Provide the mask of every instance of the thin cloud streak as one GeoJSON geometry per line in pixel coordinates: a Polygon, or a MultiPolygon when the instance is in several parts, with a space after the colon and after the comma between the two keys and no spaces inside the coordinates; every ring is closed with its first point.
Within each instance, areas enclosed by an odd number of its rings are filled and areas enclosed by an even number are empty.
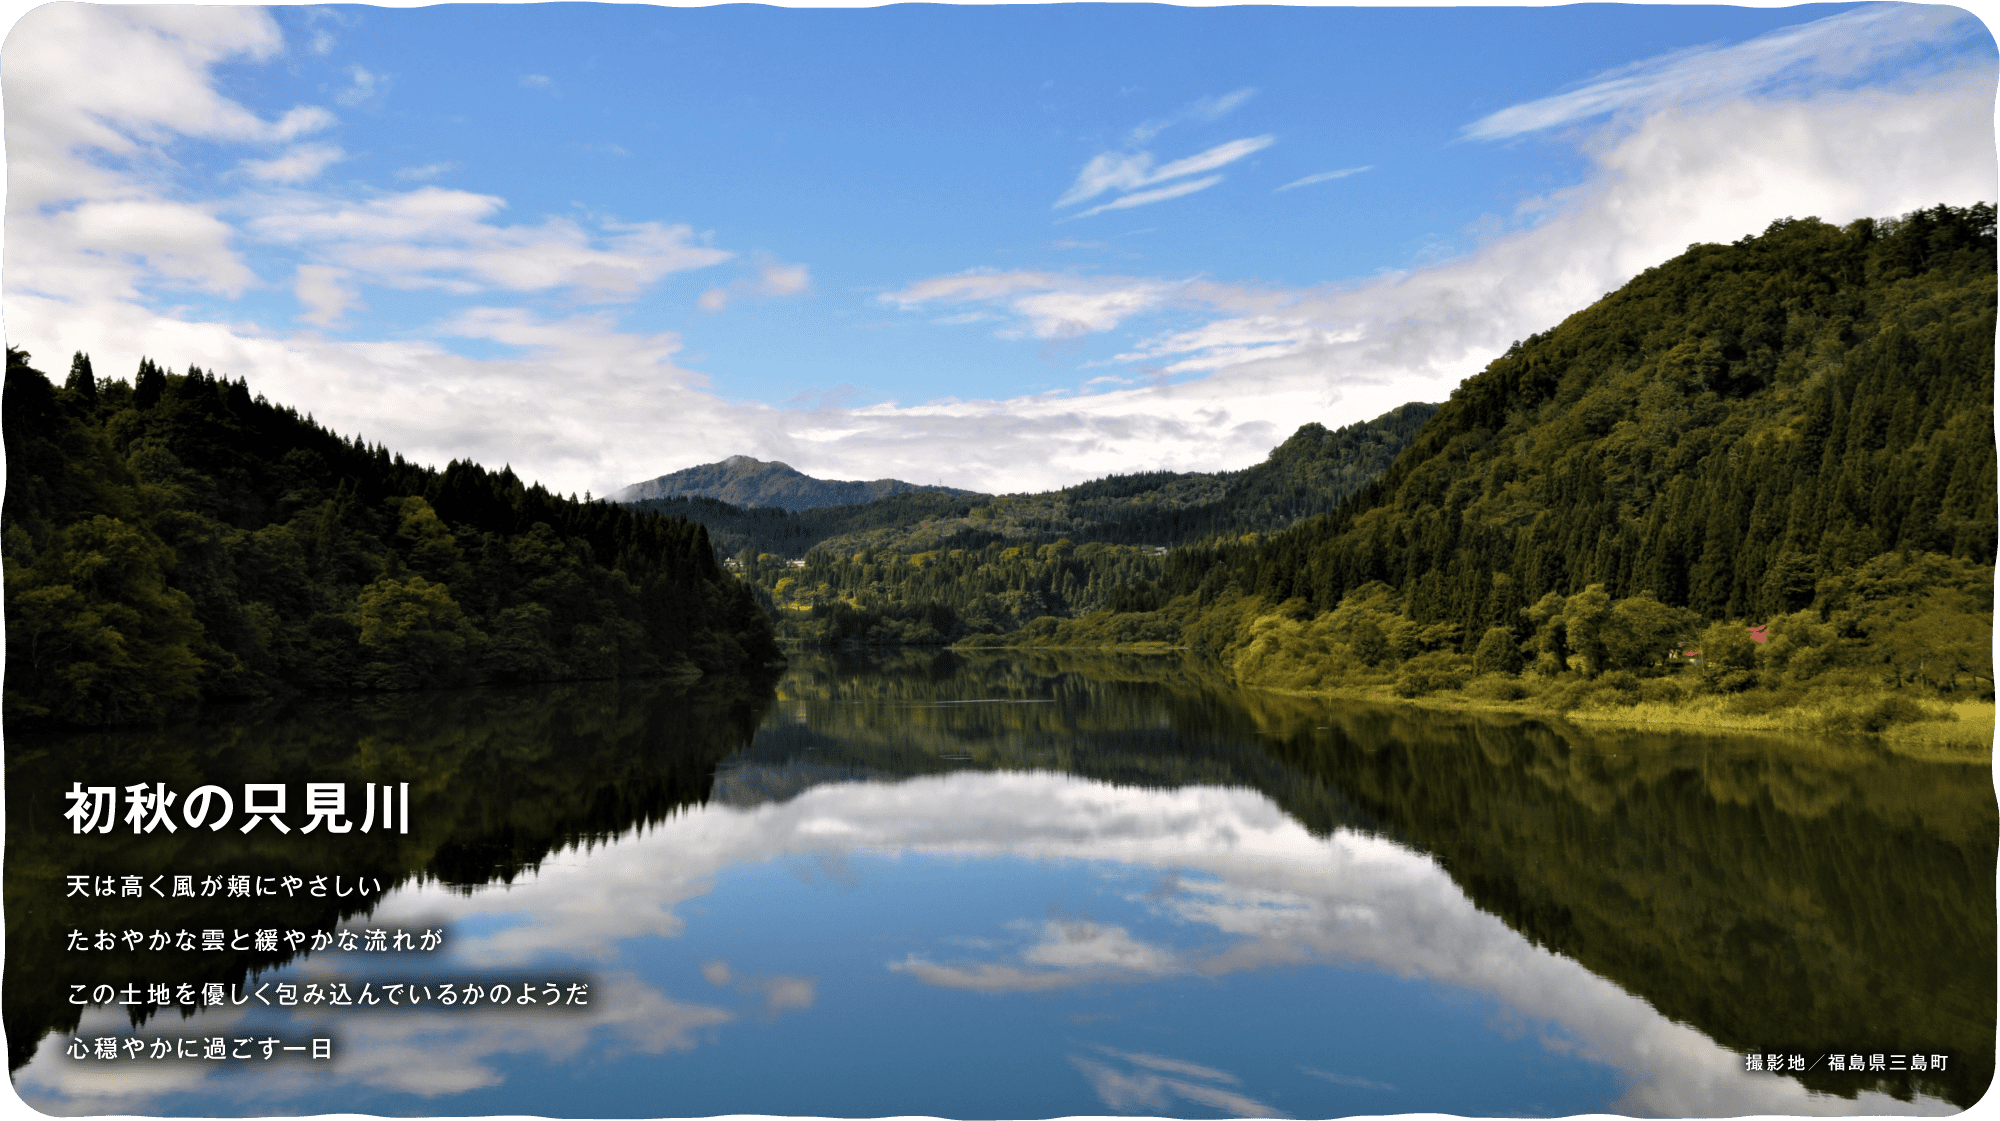
{"type": "Polygon", "coordinates": [[[1736,45],[1681,50],[1610,71],[1578,89],[1504,109],[1465,126],[1462,136],[1475,140],[1500,140],[1622,112],[1709,108],[1726,99],[1779,92],[1789,85],[1851,78],[1891,61],[1901,61],[1984,33],[1978,22],[1960,9],[1930,5],[1879,4],[1853,10],[1763,35],[1736,45]]]}
{"type": "Polygon", "coordinates": [[[1310,175],[1275,188],[1274,193],[1286,191],[1321,182],[1339,179],[1372,170],[1374,165],[1366,165],[1310,175]]]}
{"type": "Polygon", "coordinates": [[[1203,97],[1195,100],[1176,113],[1164,118],[1145,122],[1131,130],[1131,141],[1134,145],[1147,143],[1166,129],[1187,120],[1213,123],[1256,96],[1256,89],[1246,87],[1218,97],[1203,97]]]}
{"type": "Polygon", "coordinates": [[[1185,183],[1127,195],[1061,220],[1066,221],[1090,217],[1107,211],[1125,209],[1181,197],[1201,191],[1220,183],[1224,177],[1217,175],[1185,183]]]}
{"type": "Polygon", "coordinates": [[[1106,152],[1094,157],[1079,174],[1077,181],[1054,205],[1053,209],[1061,209],[1111,191],[1131,191],[1221,167],[1262,150],[1275,142],[1275,137],[1267,135],[1229,141],[1188,157],[1154,168],[1151,152],[1106,152]]]}

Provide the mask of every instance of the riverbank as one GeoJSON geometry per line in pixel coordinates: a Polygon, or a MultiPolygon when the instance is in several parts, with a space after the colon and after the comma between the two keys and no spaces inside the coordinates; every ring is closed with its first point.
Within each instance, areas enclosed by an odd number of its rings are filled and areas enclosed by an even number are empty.
{"type": "MultiPolygon", "coordinates": [[[[1411,695],[1408,678],[1384,672],[1355,677],[1340,685],[1295,688],[1257,681],[1237,681],[1241,686],[1284,695],[1454,711],[1511,712],[1596,727],[1644,730],[1680,729],[1736,735],[1837,736],[1876,740],[1899,755],[1940,762],[1990,762],[1995,730],[1995,702],[1928,694],[1914,686],[1900,689],[1847,685],[1721,693],[1705,691],[1692,674],[1641,679],[1619,674],[1588,680],[1568,674],[1546,679],[1530,675],[1486,674],[1461,683],[1411,695]]],[[[1161,642],[1074,645],[959,644],[953,648],[966,653],[1052,653],[1158,655],[1186,653],[1187,647],[1161,642]]]]}
{"type": "Polygon", "coordinates": [[[1286,695],[1355,700],[1439,710],[1512,712],[1608,729],[1653,730],[1675,729],[1736,735],[1801,736],[1808,735],[1874,739],[1901,756],[1940,762],[1991,762],[1996,710],[1994,702],[1899,696],[1891,690],[1826,697],[1816,704],[1782,706],[1759,712],[1731,711],[1729,705],[1741,697],[1704,696],[1675,702],[1645,701],[1612,707],[1557,708],[1532,696],[1506,700],[1461,689],[1405,698],[1386,686],[1350,686],[1315,690],[1269,689],[1286,695]]]}

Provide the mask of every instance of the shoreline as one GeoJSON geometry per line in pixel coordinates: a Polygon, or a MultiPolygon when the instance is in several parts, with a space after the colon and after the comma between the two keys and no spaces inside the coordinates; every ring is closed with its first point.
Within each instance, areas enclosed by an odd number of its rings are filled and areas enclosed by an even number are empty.
{"type": "MultiPolygon", "coordinates": [[[[1875,741],[1896,754],[1932,762],[1991,763],[1995,724],[1995,703],[1922,698],[1928,711],[1947,710],[1940,717],[1892,724],[1878,732],[1828,729],[1796,707],[1779,707],[1757,714],[1723,712],[1721,697],[1707,696],[1680,702],[1644,701],[1628,706],[1555,709],[1538,704],[1533,696],[1507,700],[1477,697],[1462,689],[1442,690],[1414,697],[1399,696],[1387,684],[1360,684],[1304,689],[1238,682],[1239,687],[1282,695],[1327,700],[1350,700],[1439,711],[1490,712],[1559,720],[1587,728],[1634,730],[1677,730],[1776,738],[1833,737],[1850,741],[1875,741]]],[[[1159,642],[1123,644],[1055,645],[954,644],[948,648],[960,653],[1059,652],[1161,655],[1186,652],[1187,647],[1159,642]]]]}

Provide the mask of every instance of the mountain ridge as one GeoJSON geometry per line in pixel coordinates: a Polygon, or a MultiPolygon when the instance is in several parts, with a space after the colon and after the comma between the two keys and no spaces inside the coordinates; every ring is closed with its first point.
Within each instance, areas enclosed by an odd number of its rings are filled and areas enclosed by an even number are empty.
{"type": "Polygon", "coordinates": [[[833,506],[856,505],[903,493],[927,492],[966,496],[977,492],[938,485],[913,484],[899,479],[853,480],[830,480],[811,477],[780,461],[763,461],[746,455],[733,455],[716,462],[698,465],[624,487],[612,497],[616,503],[633,503],[651,499],[698,497],[718,499],[743,508],[777,507],[792,512],[833,506]]]}

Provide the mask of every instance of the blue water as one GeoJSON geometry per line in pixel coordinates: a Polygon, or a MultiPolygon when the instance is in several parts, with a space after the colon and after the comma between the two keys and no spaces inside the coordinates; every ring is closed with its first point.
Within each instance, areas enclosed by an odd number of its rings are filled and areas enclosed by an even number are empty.
{"type": "MultiPolygon", "coordinates": [[[[833,875],[807,859],[768,860],[729,868],[706,894],[682,905],[683,935],[622,940],[613,958],[580,963],[596,975],[635,976],[677,999],[721,1008],[734,1018],[690,1032],[688,1049],[625,1054],[587,1017],[567,1025],[587,1042],[564,1058],[494,1049],[487,1057],[503,1074],[495,1086],[430,1097],[371,1088],[368,1071],[310,1070],[291,1093],[272,1094],[258,1067],[220,1069],[197,1091],[162,1094],[147,1112],[220,1116],[243,1111],[668,1116],[744,1113],[835,1116],[926,1115],[1021,1118],[1128,1111],[1203,1118],[1238,1115],[1241,1101],[1295,1117],[1430,1110],[1475,1115],[1584,1113],[1605,1110],[1621,1089],[1611,1067],[1550,1049],[1542,1040],[1555,1026],[1523,1022],[1486,994],[1351,963],[1292,964],[1225,975],[1124,976],[1039,991],[982,993],[929,984],[891,965],[910,959],[1013,961],[1049,920],[1117,925],[1146,946],[1214,950],[1232,940],[1132,901],[1140,876],[1130,865],[1014,857],[975,858],[921,854],[847,856],[833,875]],[[810,1004],[772,997],[772,978],[808,980],[810,1004]],[[725,984],[703,975],[718,961],[730,969],[725,984]]],[[[312,1035],[328,1022],[264,1009],[227,1029],[230,1034],[312,1035]]],[[[450,932],[459,941],[518,927],[526,918],[501,914],[470,917],[450,932]]],[[[304,969],[279,970],[270,980],[299,980],[304,969]]],[[[448,956],[432,972],[458,975],[448,956]]]]}

